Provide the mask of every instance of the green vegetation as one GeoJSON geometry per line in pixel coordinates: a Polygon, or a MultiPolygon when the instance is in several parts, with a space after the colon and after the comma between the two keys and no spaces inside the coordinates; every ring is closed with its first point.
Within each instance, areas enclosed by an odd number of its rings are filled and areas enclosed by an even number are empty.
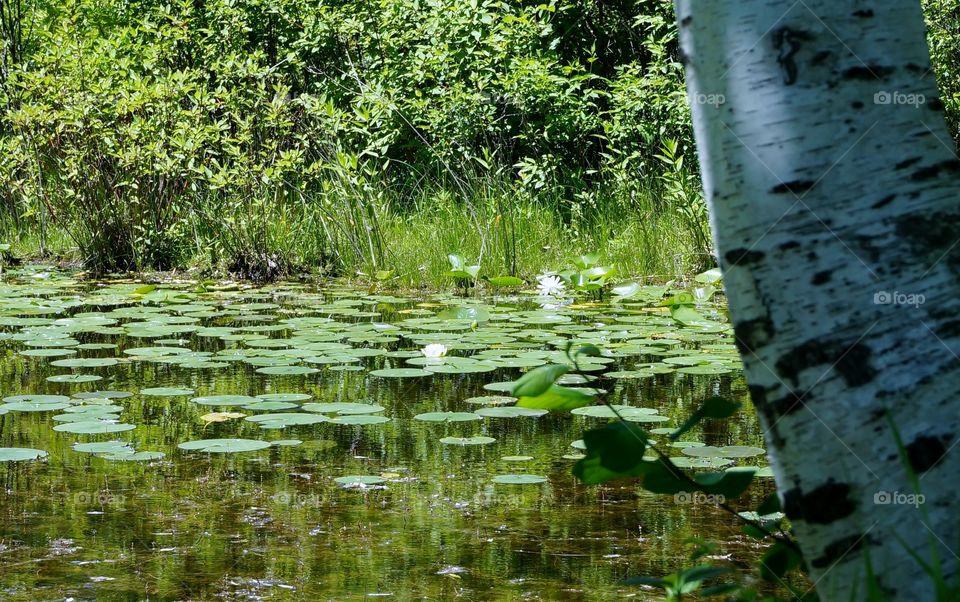
{"type": "MultiPolygon", "coordinates": [[[[391,271],[407,285],[441,284],[449,253],[478,258],[495,273],[528,278],[569,255],[596,248],[620,274],[672,275],[711,264],[709,228],[692,159],[691,135],[670,3],[651,0],[608,3],[383,0],[329,4],[313,0],[137,0],[0,0],[3,46],[0,82],[0,233],[20,255],[65,255],[99,271],[195,267],[265,280],[302,270],[351,275],[391,271]]],[[[960,36],[955,30],[957,3],[927,2],[936,70],[945,90],[945,107],[956,132],[960,36]]]]}

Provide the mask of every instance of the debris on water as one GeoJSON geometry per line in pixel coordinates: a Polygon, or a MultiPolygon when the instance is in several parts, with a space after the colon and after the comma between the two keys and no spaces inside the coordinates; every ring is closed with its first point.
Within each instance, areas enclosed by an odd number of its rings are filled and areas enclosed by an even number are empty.
{"type": "Polygon", "coordinates": [[[438,571],[436,574],[441,575],[449,575],[462,574],[467,572],[466,568],[459,566],[449,565],[438,571]]]}

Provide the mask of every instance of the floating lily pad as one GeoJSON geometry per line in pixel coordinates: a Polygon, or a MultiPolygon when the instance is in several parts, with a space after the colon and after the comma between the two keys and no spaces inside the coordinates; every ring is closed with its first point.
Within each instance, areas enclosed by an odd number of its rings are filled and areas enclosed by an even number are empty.
{"type": "Polygon", "coordinates": [[[350,487],[363,487],[373,485],[375,485],[386,482],[385,478],[379,476],[369,475],[351,475],[349,476],[338,477],[334,479],[335,482],[343,486],[350,487]]]}
{"type": "Polygon", "coordinates": [[[107,441],[105,442],[75,443],[73,446],[74,451],[86,453],[133,453],[134,450],[129,443],[121,441],[107,441]]]}
{"type": "Polygon", "coordinates": [[[63,423],[53,427],[54,431],[78,434],[103,434],[123,432],[135,429],[135,425],[110,421],[92,420],[84,422],[73,422],[63,423]]]}
{"type": "Polygon", "coordinates": [[[191,401],[200,405],[209,406],[240,406],[258,402],[259,400],[256,398],[244,395],[216,395],[214,396],[204,396],[192,398],[191,401]]]}
{"type": "Polygon", "coordinates": [[[109,367],[117,364],[118,360],[111,358],[73,358],[69,359],[56,360],[51,362],[51,366],[74,368],[88,368],[109,367]]]}
{"type": "Polygon", "coordinates": [[[426,370],[415,368],[394,368],[392,369],[381,369],[370,372],[370,375],[379,377],[390,378],[406,378],[430,376],[432,372],[426,370]]]}
{"type": "Polygon", "coordinates": [[[430,412],[428,413],[423,413],[413,416],[415,420],[434,422],[455,422],[479,420],[482,418],[478,415],[473,413],[459,412],[430,412]]]}
{"type": "Polygon", "coordinates": [[[547,414],[548,410],[513,406],[502,406],[500,407],[487,407],[478,409],[473,413],[485,417],[508,418],[527,417],[538,417],[547,414]]]}
{"type": "Polygon", "coordinates": [[[331,423],[343,425],[370,425],[386,423],[390,421],[389,418],[382,416],[366,414],[359,414],[353,415],[348,414],[344,415],[340,415],[337,417],[330,420],[331,423]]]}
{"type": "Polygon", "coordinates": [[[501,457],[501,460],[511,462],[522,462],[534,460],[534,456],[516,455],[506,456],[501,457]]]}
{"type": "Polygon", "coordinates": [[[277,440],[270,442],[272,446],[277,447],[288,447],[301,445],[304,441],[297,439],[283,439],[281,440],[277,440]]]}
{"type": "Polygon", "coordinates": [[[184,396],[193,394],[194,390],[190,388],[174,387],[157,387],[153,388],[141,389],[140,395],[151,396],[165,397],[170,396],[184,396]]]}
{"type": "Polygon", "coordinates": [[[312,412],[325,413],[348,414],[364,414],[375,413],[383,411],[384,407],[379,405],[353,402],[333,402],[331,403],[308,403],[303,405],[302,409],[312,412]]]}
{"type": "Polygon", "coordinates": [[[50,382],[63,383],[70,383],[74,384],[92,382],[97,381],[102,379],[102,377],[97,375],[81,374],[60,374],[47,377],[46,380],[50,382]]]}
{"type": "Polygon", "coordinates": [[[164,458],[166,454],[164,452],[154,451],[139,451],[141,452],[125,453],[112,453],[100,455],[100,458],[112,461],[152,461],[164,458]]]}
{"type": "Polygon", "coordinates": [[[178,448],[190,451],[201,451],[211,453],[235,453],[256,451],[268,448],[272,445],[265,441],[246,439],[206,439],[186,442],[179,444],[178,448]]]}
{"type": "Polygon", "coordinates": [[[518,398],[510,396],[479,396],[465,399],[464,402],[473,404],[494,406],[497,405],[507,405],[516,402],[518,398]]]}
{"type": "Polygon", "coordinates": [[[33,460],[43,458],[49,454],[46,451],[29,448],[0,448],[0,462],[11,462],[33,460]]]}
{"type": "Polygon", "coordinates": [[[471,437],[445,437],[440,439],[440,442],[444,444],[465,446],[472,445],[484,445],[496,442],[496,439],[492,437],[482,436],[475,436],[471,437]]]}
{"type": "Polygon", "coordinates": [[[500,475],[493,477],[492,482],[500,484],[522,485],[527,484],[540,484],[548,481],[547,476],[527,474],[508,474],[506,475],[500,475]]]}
{"type": "Polygon", "coordinates": [[[319,414],[299,412],[293,412],[289,413],[274,413],[249,416],[245,420],[257,423],[263,428],[283,428],[288,426],[316,424],[330,420],[325,416],[319,414]]]}
{"type": "Polygon", "coordinates": [[[15,402],[13,403],[7,403],[1,406],[6,412],[39,412],[58,411],[70,407],[71,403],[49,403],[15,402]]]}
{"type": "Polygon", "coordinates": [[[25,394],[5,397],[1,400],[6,403],[14,403],[23,402],[37,404],[49,404],[67,402],[71,401],[69,397],[60,395],[41,395],[25,394]]]}
{"type": "Polygon", "coordinates": [[[267,367],[257,368],[255,372],[270,375],[303,375],[312,374],[318,372],[318,369],[304,366],[269,366],[267,367]]]}
{"type": "Polygon", "coordinates": [[[294,402],[305,401],[311,399],[313,395],[302,393],[271,393],[265,394],[256,395],[257,399],[269,402],[294,402]]]}

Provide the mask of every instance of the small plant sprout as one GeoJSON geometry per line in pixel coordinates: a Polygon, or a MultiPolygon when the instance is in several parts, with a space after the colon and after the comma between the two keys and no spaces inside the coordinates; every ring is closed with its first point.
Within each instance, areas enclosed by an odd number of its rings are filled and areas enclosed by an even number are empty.
{"type": "Polygon", "coordinates": [[[446,356],[448,350],[446,346],[442,344],[435,343],[428,345],[421,350],[422,354],[427,358],[438,359],[446,356]]]}
{"type": "Polygon", "coordinates": [[[565,285],[559,276],[547,274],[537,276],[538,284],[538,291],[541,296],[559,296],[565,293],[565,285]]]}

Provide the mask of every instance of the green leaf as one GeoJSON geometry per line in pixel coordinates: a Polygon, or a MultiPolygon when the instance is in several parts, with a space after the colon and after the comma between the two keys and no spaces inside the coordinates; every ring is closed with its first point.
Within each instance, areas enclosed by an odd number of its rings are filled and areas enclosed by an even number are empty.
{"type": "Polygon", "coordinates": [[[653,493],[666,494],[674,494],[687,491],[691,488],[691,484],[684,478],[682,473],[678,468],[667,465],[661,460],[648,463],[652,465],[646,472],[643,478],[642,485],[644,489],[653,493]]]}
{"type": "Polygon", "coordinates": [[[569,371],[571,367],[565,364],[550,364],[533,369],[520,378],[516,382],[512,388],[512,395],[519,397],[536,397],[546,392],[556,381],[561,376],[569,371]]]}
{"type": "Polygon", "coordinates": [[[755,470],[751,468],[733,468],[724,472],[699,474],[695,475],[694,479],[700,486],[700,490],[707,494],[720,495],[729,500],[735,499],[744,493],[749,487],[754,477],[755,470]]]}
{"type": "Polygon", "coordinates": [[[516,406],[557,411],[568,411],[591,404],[594,396],[584,393],[578,389],[565,387],[557,385],[551,385],[546,391],[536,396],[521,396],[516,406]]]}
{"type": "Polygon", "coordinates": [[[579,256],[572,259],[572,262],[578,269],[585,270],[593,266],[599,262],[600,257],[598,253],[589,253],[584,255],[579,256]]]}
{"type": "Polygon", "coordinates": [[[781,504],[778,494],[775,492],[768,495],[759,506],[756,513],[762,516],[780,512],[782,511],[781,504]]]}
{"type": "Polygon", "coordinates": [[[776,542],[764,555],[761,561],[761,575],[765,580],[776,583],[781,581],[783,576],[789,571],[800,566],[802,559],[798,553],[791,548],[781,542],[776,542]]]}
{"type": "Polygon", "coordinates": [[[581,345],[576,351],[574,355],[576,356],[583,355],[594,357],[599,357],[602,353],[598,347],[594,345],[581,345]]]}
{"type": "Polygon", "coordinates": [[[484,279],[494,286],[501,287],[519,286],[524,284],[523,280],[519,278],[510,276],[496,276],[498,277],[486,278],[484,279]]]}
{"type": "Polygon", "coordinates": [[[608,424],[604,427],[587,431],[583,437],[588,456],[596,456],[600,458],[600,465],[614,472],[625,472],[633,469],[643,461],[643,456],[646,450],[648,434],[632,423],[616,421],[608,424]]]}
{"type": "Polygon", "coordinates": [[[145,295],[150,293],[157,289],[157,285],[148,284],[150,285],[145,285],[138,288],[131,292],[131,295],[145,295]]]}
{"type": "Polygon", "coordinates": [[[716,396],[706,399],[697,410],[681,425],[679,429],[670,434],[670,439],[674,441],[694,427],[705,418],[721,419],[729,417],[739,410],[742,404],[719,396],[716,396]]]}
{"type": "Polygon", "coordinates": [[[694,279],[698,282],[711,285],[715,284],[722,279],[722,274],[720,268],[714,268],[696,275],[694,279]]]}

